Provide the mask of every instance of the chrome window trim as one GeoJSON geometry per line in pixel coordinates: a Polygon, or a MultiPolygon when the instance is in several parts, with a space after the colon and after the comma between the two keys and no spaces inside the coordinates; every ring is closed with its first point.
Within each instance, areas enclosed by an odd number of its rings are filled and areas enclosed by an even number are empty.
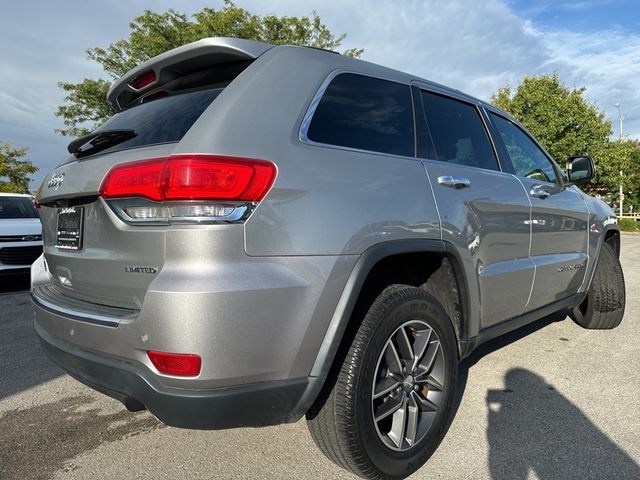
{"type": "MultiPolygon", "coordinates": [[[[360,72],[355,70],[339,68],[331,71],[323,81],[313,97],[302,119],[298,133],[298,139],[301,143],[313,146],[329,148],[346,151],[378,155],[381,156],[412,160],[414,161],[419,160],[415,152],[414,146],[414,156],[406,156],[372,150],[363,149],[312,141],[308,136],[308,131],[312,120],[319,103],[331,82],[340,74],[352,74],[399,84],[411,89],[411,82],[407,82],[395,80],[380,76],[360,72]]],[[[415,142],[415,124],[414,126],[414,144],[415,142]]]]}

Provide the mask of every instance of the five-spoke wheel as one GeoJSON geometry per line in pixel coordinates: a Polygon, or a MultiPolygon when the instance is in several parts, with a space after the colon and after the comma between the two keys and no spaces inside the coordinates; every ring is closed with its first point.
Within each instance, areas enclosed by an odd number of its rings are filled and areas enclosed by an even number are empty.
{"type": "Polygon", "coordinates": [[[410,448],[422,439],[432,425],[442,398],[442,391],[445,378],[444,357],[438,336],[428,324],[420,320],[413,320],[402,324],[388,339],[377,363],[372,392],[372,412],[378,434],[387,446],[395,450],[404,450],[410,448]]]}

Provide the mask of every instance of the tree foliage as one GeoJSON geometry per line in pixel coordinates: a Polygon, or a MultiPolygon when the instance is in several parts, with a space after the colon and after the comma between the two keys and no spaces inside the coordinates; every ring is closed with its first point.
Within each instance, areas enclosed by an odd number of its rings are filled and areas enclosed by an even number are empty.
{"type": "MultiPolygon", "coordinates": [[[[257,15],[235,5],[229,0],[225,0],[223,7],[218,10],[208,7],[190,16],[172,9],[162,13],[146,10],[143,15],[137,17],[129,25],[131,31],[128,38],[119,40],[104,48],[91,48],[87,50],[88,57],[101,65],[107,75],[114,80],[146,60],[173,48],[207,37],[218,36],[242,38],[276,44],[304,45],[333,50],[339,49],[347,34],[333,35],[315,11],[309,16],[297,17],[293,16],[257,15]]],[[[89,132],[109,118],[114,113],[106,101],[106,94],[110,86],[110,81],[86,79],[79,83],[62,82],[58,84],[66,94],[63,105],[58,108],[56,115],[63,120],[65,128],[55,130],[63,135],[80,136],[89,132]]],[[[344,52],[345,55],[359,57],[364,50],[351,49],[344,52]]]]}
{"type": "Polygon", "coordinates": [[[14,148],[11,144],[0,142],[0,192],[23,193],[29,193],[30,174],[37,172],[38,168],[32,164],[29,160],[23,158],[27,155],[27,148],[14,148]]]}
{"type": "Polygon", "coordinates": [[[56,115],[62,118],[66,128],[55,130],[63,135],[79,137],[87,134],[90,130],[84,125],[91,125],[96,127],[102,123],[114,113],[106,98],[111,83],[102,79],[86,79],[82,82],[77,84],[63,82],[59,83],[60,88],[67,93],[64,104],[58,107],[56,115]]]}
{"type": "Polygon", "coordinates": [[[615,201],[618,189],[621,181],[625,190],[637,192],[640,188],[640,148],[637,142],[628,140],[611,140],[612,124],[598,108],[584,97],[585,87],[571,89],[562,84],[557,74],[552,75],[526,76],[514,91],[508,85],[495,92],[491,98],[491,103],[512,115],[533,134],[562,167],[568,157],[578,155],[590,155],[596,163],[598,173],[593,183],[586,189],[610,196],[611,201],[615,201]]]}
{"type": "MultiPolygon", "coordinates": [[[[612,140],[606,147],[598,165],[596,178],[593,185],[593,189],[604,193],[608,193],[611,203],[619,203],[619,186],[622,185],[625,193],[624,203],[627,207],[632,204],[636,206],[640,205],[640,144],[633,140],[612,140]]],[[[625,212],[629,211],[625,207],[625,212]]]]}
{"type": "Polygon", "coordinates": [[[556,75],[525,76],[514,92],[508,85],[491,95],[491,103],[512,115],[523,124],[561,165],[569,156],[582,155],[600,156],[608,143],[612,130],[611,122],[606,120],[604,112],[600,112],[584,98],[585,88],[570,89],[562,84],[556,75]]]}
{"type": "Polygon", "coordinates": [[[640,184],[640,148],[637,142],[630,140],[614,140],[609,143],[605,151],[605,157],[608,161],[600,162],[597,180],[609,189],[615,191],[621,183],[625,191],[631,190],[640,184]]]}

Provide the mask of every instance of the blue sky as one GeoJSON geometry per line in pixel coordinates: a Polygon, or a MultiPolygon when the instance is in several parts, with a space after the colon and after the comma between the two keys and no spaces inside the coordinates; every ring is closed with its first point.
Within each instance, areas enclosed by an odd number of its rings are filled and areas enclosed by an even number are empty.
{"type": "MultiPolygon", "coordinates": [[[[587,86],[586,96],[614,122],[614,135],[618,135],[617,112],[613,104],[620,101],[625,119],[624,130],[631,138],[640,138],[640,2],[627,0],[576,1],[464,0],[445,2],[438,0],[325,0],[319,3],[300,0],[236,0],[236,4],[256,13],[274,13],[282,15],[308,15],[315,9],[334,33],[349,33],[343,48],[360,47],[365,49],[364,59],[402,70],[457,88],[484,99],[506,83],[516,86],[524,74],[558,73],[564,83],[572,87],[587,86]]],[[[5,2],[0,24],[0,140],[29,148],[29,158],[42,170],[35,175],[34,186],[65,157],[66,145],[70,140],[53,133],[62,123],[53,115],[63,96],[56,84],[60,81],[76,81],[104,76],[99,66],[86,59],[85,48],[97,46],[105,47],[128,34],[128,22],[145,9],[160,11],[172,8],[189,13],[201,10],[205,6],[221,7],[223,0],[115,0],[103,1],[59,0],[52,2],[23,0],[5,2]]]]}
{"type": "Polygon", "coordinates": [[[625,0],[557,1],[549,0],[541,1],[511,0],[507,2],[515,13],[532,22],[540,28],[547,29],[563,29],[587,31],[598,31],[604,29],[622,28],[631,32],[640,30],[640,2],[625,0]]]}

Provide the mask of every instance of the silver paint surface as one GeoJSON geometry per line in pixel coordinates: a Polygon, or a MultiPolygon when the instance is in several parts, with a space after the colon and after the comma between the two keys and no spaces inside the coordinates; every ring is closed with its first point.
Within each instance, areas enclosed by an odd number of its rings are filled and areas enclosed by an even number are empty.
{"type": "MultiPolygon", "coordinates": [[[[306,376],[310,373],[356,261],[370,247],[399,239],[442,239],[455,249],[463,267],[469,299],[469,335],[473,337],[481,330],[589,286],[603,234],[613,215],[607,206],[570,186],[542,200],[527,195],[527,181],[513,175],[440,162],[305,143],[300,137],[303,120],[319,89],[333,71],[347,70],[426,88],[482,105],[477,99],[413,76],[359,60],[301,47],[244,46],[244,50],[222,42],[215,47],[218,55],[228,47],[234,58],[257,58],[209,106],[180,142],[119,151],[78,160],[70,157],[46,177],[39,201],[49,204],[41,209],[45,244],[44,255],[32,266],[33,286],[54,284],[81,315],[92,304],[138,311],[135,317],[123,318],[116,328],[92,324],[36,307],[36,322],[49,333],[88,350],[141,364],[154,371],[145,353],[149,350],[200,354],[204,368],[196,379],[183,379],[157,374],[163,386],[207,388],[306,376]],[[274,186],[242,225],[126,225],[98,196],[99,185],[110,168],[126,162],[186,153],[202,153],[263,159],[275,163],[279,171],[274,186]],[[84,248],[79,252],[66,252],[55,248],[56,217],[53,202],[79,201],[85,207],[84,248]],[[468,178],[469,187],[456,189],[438,183],[438,177],[468,178]],[[127,274],[128,266],[154,267],[158,273],[127,274]],[[65,177],[62,183],[50,181],[54,175],[65,177]]],[[[150,66],[184,53],[181,49],[145,64],[120,81],[126,83],[150,66]]]]}

